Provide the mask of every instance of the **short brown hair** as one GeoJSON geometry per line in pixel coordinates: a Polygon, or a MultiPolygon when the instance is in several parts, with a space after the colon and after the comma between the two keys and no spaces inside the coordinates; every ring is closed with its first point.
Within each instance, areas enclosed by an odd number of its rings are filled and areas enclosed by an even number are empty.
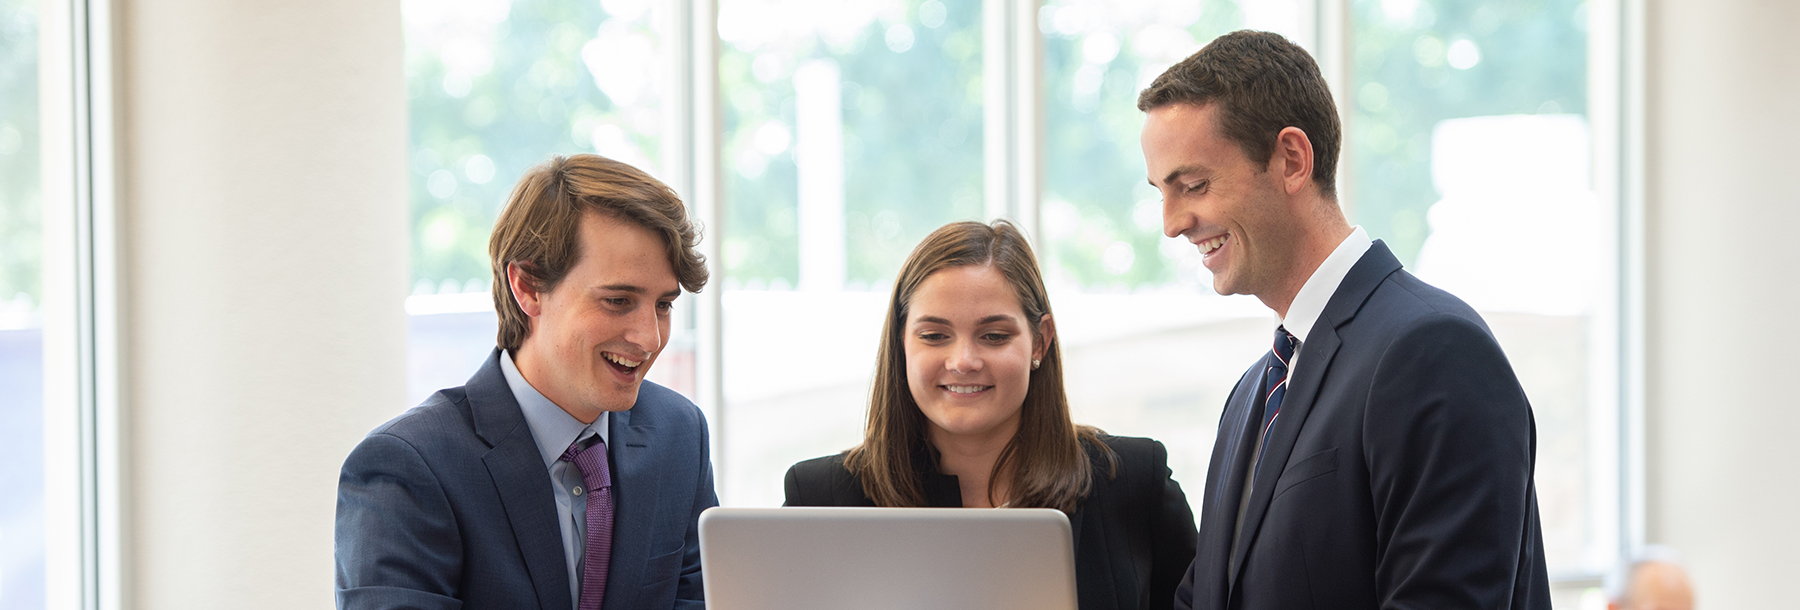
{"type": "Polygon", "coordinates": [[[701,237],[676,192],[641,170],[621,162],[591,153],[556,157],[527,171],[519,180],[497,220],[488,247],[494,278],[492,294],[499,318],[498,347],[516,351],[530,332],[529,317],[521,310],[509,287],[507,271],[509,264],[519,264],[534,290],[552,291],[580,257],[580,226],[582,214],[595,213],[634,223],[661,236],[680,286],[691,292],[701,291],[708,278],[704,257],[695,249],[701,237]]]}
{"type": "Polygon", "coordinates": [[[1219,102],[1220,129],[1226,137],[1237,143],[1253,162],[1266,164],[1273,154],[1277,135],[1286,127],[1296,127],[1306,134],[1315,151],[1312,178],[1326,196],[1335,196],[1335,171],[1341,143],[1341,125],[1333,99],[1316,62],[1304,49],[1278,34],[1242,29],[1217,38],[1191,56],[1168,69],[1139,94],[1138,108],[1144,112],[1171,104],[1184,103],[1199,106],[1219,102]]]}
{"type": "MultiPolygon", "coordinates": [[[[1035,341],[1046,341],[1039,331],[1041,319],[1052,312],[1036,260],[1023,235],[1009,221],[997,220],[992,225],[964,221],[943,226],[927,237],[911,252],[896,281],[882,333],[863,443],[846,454],[845,466],[861,480],[865,494],[881,507],[926,506],[923,487],[917,474],[930,466],[926,419],[910,391],[903,340],[910,301],[920,284],[936,271],[965,266],[992,266],[1013,287],[1035,341]]],[[[1069,513],[1091,488],[1091,466],[1081,443],[1092,443],[1111,461],[1112,451],[1099,440],[1096,428],[1073,425],[1064,389],[1059,346],[1053,340],[1031,377],[1021,412],[1019,430],[1002,451],[994,467],[988,492],[990,497],[1001,476],[1011,466],[1009,507],[1052,507],[1069,513]]]]}

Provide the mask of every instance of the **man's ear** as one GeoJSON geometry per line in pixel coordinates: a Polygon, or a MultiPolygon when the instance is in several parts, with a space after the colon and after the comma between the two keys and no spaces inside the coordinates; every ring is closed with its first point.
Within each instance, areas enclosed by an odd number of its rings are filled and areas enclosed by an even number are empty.
{"type": "Polygon", "coordinates": [[[1043,314],[1038,324],[1038,340],[1033,348],[1033,359],[1039,361],[1045,358],[1055,338],[1055,324],[1050,314],[1043,314]]]}
{"type": "Polygon", "coordinates": [[[1270,164],[1270,169],[1275,172],[1284,192],[1289,195],[1298,194],[1311,180],[1313,171],[1314,157],[1313,148],[1309,137],[1299,128],[1290,126],[1285,128],[1278,133],[1274,152],[1270,164]]]}
{"type": "Polygon", "coordinates": [[[507,276],[509,287],[514,298],[523,312],[530,317],[537,317],[542,313],[541,293],[535,289],[533,280],[523,266],[515,262],[507,264],[507,276]]]}

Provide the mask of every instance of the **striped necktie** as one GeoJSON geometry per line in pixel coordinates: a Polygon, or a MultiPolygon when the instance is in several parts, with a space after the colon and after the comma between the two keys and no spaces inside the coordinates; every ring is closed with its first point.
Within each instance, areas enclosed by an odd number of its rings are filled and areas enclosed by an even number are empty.
{"type": "Polygon", "coordinates": [[[586,533],[583,553],[582,582],[577,610],[601,610],[604,599],[609,569],[613,529],[613,502],[612,485],[605,442],[596,434],[592,444],[584,447],[579,440],[570,446],[559,459],[573,463],[581,473],[587,496],[585,513],[586,533]]]}
{"type": "Polygon", "coordinates": [[[1267,435],[1279,416],[1285,391],[1289,368],[1297,347],[1297,340],[1285,331],[1285,327],[1277,326],[1272,352],[1273,360],[1265,370],[1263,399],[1256,404],[1246,416],[1245,443],[1254,438],[1254,445],[1242,449],[1249,463],[1244,466],[1248,474],[1242,479],[1236,479],[1244,482],[1237,498],[1232,540],[1227,560],[1229,567],[1228,578],[1235,582],[1238,567],[1231,558],[1236,557],[1243,532],[1244,514],[1250,501],[1267,435]],[[1260,428],[1254,437],[1249,435],[1248,424],[1260,424],[1260,428]]]}
{"type": "Polygon", "coordinates": [[[1297,340],[1279,325],[1275,332],[1274,343],[1272,351],[1275,358],[1265,372],[1265,381],[1266,393],[1260,431],[1257,444],[1258,448],[1256,459],[1251,464],[1251,481],[1254,485],[1257,466],[1260,462],[1262,452],[1266,447],[1267,435],[1280,415],[1283,399],[1285,395],[1290,364],[1293,360],[1297,345],[1297,340]]]}

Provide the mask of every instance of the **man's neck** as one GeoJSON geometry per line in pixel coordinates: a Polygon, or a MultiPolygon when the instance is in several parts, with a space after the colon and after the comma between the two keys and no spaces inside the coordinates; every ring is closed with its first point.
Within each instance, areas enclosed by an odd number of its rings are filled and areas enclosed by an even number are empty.
{"type": "Polygon", "coordinates": [[[1285,319],[1289,309],[1300,290],[1331,254],[1354,231],[1341,215],[1336,215],[1335,222],[1321,222],[1318,226],[1304,232],[1300,235],[1295,248],[1296,254],[1291,267],[1282,277],[1277,288],[1255,294],[1265,305],[1285,319]]]}

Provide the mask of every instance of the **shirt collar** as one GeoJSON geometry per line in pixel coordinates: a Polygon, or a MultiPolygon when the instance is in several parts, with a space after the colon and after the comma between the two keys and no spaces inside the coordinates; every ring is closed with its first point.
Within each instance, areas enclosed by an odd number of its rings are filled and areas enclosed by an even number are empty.
{"type": "Polygon", "coordinates": [[[503,374],[512,393],[519,405],[547,468],[554,464],[573,442],[597,433],[605,443],[608,439],[607,423],[609,414],[604,412],[591,424],[584,424],[545,397],[523,378],[507,350],[501,350],[500,362],[503,374]]]}
{"type": "Polygon", "coordinates": [[[1300,342],[1305,343],[1308,334],[1323,312],[1331,297],[1354,265],[1370,247],[1372,243],[1365,230],[1359,226],[1355,226],[1352,231],[1315,270],[1296,295],[1288,310],[1286,318],[1280,321],[1281,325],[1300,342]]]}

